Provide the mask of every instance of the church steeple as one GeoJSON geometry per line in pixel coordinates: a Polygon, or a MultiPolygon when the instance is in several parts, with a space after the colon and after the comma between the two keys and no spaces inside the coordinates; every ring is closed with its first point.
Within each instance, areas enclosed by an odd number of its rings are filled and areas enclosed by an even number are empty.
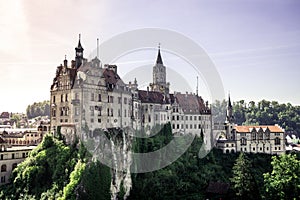
{"type": "Polygon", "coordinates": [[[226,120],[227,122],[232,123],[234,122],[233,110],[230,97],[230,93],[228,96],[228,103],[227,107],[226,120]]]}
{"type": "Polygon", "coordinates": [[[79,38],[78,45],[75,49],[76,56],[75,57],[76,64],[76,68],[79,68],[81,66],[83,58],[83,52],[84,50],[81,44],[81,34],[79,34],[79,38]]]}
{"type": "Polygon", "coordinates": [[[156,62],[156,64],[163,64],[162,58],[161,57],[160,48],[160,44],[159,42],[158,50],[158,54],[156,62]]]}

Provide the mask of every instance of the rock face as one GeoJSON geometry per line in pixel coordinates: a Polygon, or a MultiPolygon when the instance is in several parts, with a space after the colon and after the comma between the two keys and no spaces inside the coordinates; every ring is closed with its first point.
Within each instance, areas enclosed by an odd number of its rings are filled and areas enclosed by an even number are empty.
{"type": "Polygon", "coordinates": [[[84,137],[83,141],[85,145],[88,150],[92,155],[94,160],[98,160],[111,168],[112,181],[111,182],[111,198],[112,200],[124,198],[125,200],[129,196],[132,185],[132,182],[130,170],[132,162],[132,134],[130,129],[125,128],[125,129],[112,128],[110,129],[95,129],[93,133],[92,137],[84,137]]]}
{"type": "Polygon", "coordinates": [[[113,166],[112,171],[111,194],[112,194],[111,199],[117,199],[118,195],[118,194],[123,195],[123,199],[125,199],[129,196],[132,185],[131,175],[130,170],[132,162],[131,151],[132,144],[132,140],[127,131],[123,130],[118,131],[120,132],[108,132],[108,134],[110,134],[111,149],[112,155],[113,160],[112,161],[113,166]],[[121,192],[122,190],[125,194],[120,194],[121,192]]]}

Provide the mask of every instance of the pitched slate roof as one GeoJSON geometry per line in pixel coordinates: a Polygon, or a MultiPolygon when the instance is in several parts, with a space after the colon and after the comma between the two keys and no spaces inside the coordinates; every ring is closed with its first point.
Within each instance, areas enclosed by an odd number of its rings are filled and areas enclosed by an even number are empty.
{"type": "Polygon", "coordinates": [[[3,118],[1,119],[5,118],[9,118],[10,116],[9,112],[2,112],[0,116],[0,118],[3,118]]]}
{"type": "Polygon", "coordinates": [[[176,100],[179,105],[183,110],[184,113],[191,114],[196,114],[200,113],[203,114],[205,113],[210,114],[210,109],[206,107],[204,102],[202,98],[193,94],[185,94],[177,93],[175,94],[174,95],[173,100],[174,102],[176,98],[176,100]]]}
{"type": "Polygon", "coordinates": [[[154,91],[150,91],[138,90],[139,99],[140,99],[142,103],[149,103],[164,104],[168,104],[169,102],[169,100],[163,93],[154,91]]]}

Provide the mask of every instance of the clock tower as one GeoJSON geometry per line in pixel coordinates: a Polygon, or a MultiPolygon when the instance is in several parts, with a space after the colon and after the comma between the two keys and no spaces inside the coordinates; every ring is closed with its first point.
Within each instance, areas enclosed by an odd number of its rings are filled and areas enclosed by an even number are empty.
{"type": "Polygon", "coordinates": [[[153,68],[153,82],[150,86],[153,92],[154,91],[161,92],[167,94],[169,94],[169,83],[166,83],[166,68],[163,64],[163,63],[160,50],[160,46],[159,44],[158,51],[158,55],[157,57],[155,66],[153,68]]]}
{"type": "Polygon", "coordinates": [[[75,53],[76,57],[75,55],[76,69],[77,69],[81,66],[83,58],[83,53],[84,49],[82,47],[80,39],[81,35],[79,33],[79,40],[78,45],[75,49],[75,53]]]}

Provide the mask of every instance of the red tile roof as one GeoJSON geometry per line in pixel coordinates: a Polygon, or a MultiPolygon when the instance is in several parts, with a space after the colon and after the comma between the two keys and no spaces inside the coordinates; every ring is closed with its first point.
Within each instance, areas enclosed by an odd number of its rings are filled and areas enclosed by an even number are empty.
{"type": "Polygon", "coordinates": [[[265,129],[269,128],[270,132],[284,132],[284,128],[283,130],[280,126],[276,125],[258,125],[256,126],[235,126],[236,131],[238,132],[242,132],[247,133],[251,132],[254,127],[257,131],[258,130],[261,128],[265,131],[265,129]]]}

